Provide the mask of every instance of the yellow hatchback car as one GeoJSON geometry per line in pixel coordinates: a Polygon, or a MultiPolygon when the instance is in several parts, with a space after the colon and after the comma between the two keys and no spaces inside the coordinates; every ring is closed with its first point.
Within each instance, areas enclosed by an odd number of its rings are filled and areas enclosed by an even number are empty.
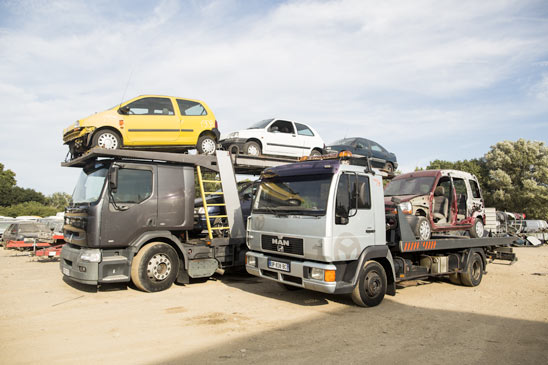
{"type": "Polygon", "coordinates": [[[90,148],[98,146],[107,149],[130,148],[163,148],[174,149],[183,148],[187,149],[196,148],[199,153],[214,154],[220,135],[216,119],[213,113],[205,103],[201,101],[168,96],[150,95],[143,95],[122,103],[110,109],[92,115],[77,121],[63,131],[63,142],[68,145],[72,158],[77,157],[90,148]]]}

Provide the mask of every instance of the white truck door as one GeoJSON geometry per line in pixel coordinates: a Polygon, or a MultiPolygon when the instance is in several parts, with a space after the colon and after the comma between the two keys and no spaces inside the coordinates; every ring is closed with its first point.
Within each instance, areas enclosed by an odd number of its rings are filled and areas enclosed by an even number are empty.
{"type": "Polygon", "coordinates": [[[334,212],[331,218],[334,222],[333,229],[333,256],[335,260],[350,260],[357,259],[365,248],[375,244],[375,217],[371,202],[371,182],[369,176],[359,175],[352,173],[344,173],[340,175],[337,187],[336,199],[334,212]],[[359,190],[362,183],[365,189],[365,202],[360,202],[358,195],[359,190]]]}

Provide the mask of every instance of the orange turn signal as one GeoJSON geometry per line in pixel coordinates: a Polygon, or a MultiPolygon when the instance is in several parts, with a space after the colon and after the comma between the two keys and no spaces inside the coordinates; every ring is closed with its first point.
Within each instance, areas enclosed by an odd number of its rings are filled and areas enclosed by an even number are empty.
{"type": "Polygon", "coordinates": [[[335,270],[325,270],[324,273],[324,281],[327,282],[335,282],[336,272],[335,270]]]}

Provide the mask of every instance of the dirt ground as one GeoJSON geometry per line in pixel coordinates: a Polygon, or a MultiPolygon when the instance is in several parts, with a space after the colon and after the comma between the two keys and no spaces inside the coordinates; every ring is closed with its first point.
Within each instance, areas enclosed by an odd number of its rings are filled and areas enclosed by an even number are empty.
{"type": "Polygon", "coordinates": [[[504,262],[490,264],[480,286],[473,288],[455,286],[444,280],[410,282],[398,288],[396,297],[387,296],[380,306],[367,309],[355,307],[349,297],[329,295],[304,290],[287,291],[274,283],[243,274],[219,276],[208,281],[173,287],[167,291],[151,294],[140,292],[129,286],[112,285],[98,289],[64,281],[57,262],[37,260],[16,251],[0,249],[0,364],[41,363],[193,364],[198,363],[322,363],[483,364],[548,364],[548,246],[536,248],[517,248],[519,261],[511,266],[504,262]]]}

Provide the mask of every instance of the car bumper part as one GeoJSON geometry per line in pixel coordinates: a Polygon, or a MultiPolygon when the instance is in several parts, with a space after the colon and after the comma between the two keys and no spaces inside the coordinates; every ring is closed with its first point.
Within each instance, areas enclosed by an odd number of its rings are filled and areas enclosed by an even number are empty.
{"type": "Polygon", "coordinates": [[[248,251],[246,255],[249,259],[250,256],[255,257],[256,261],[256,266],[251,266],[246,263],[246,269],[249,274],[275,281],[281,283],[299,287],[320,292],[329,293],[338,293],[336,282],[326,282],[309,278],[305,274],[311,268],[317,268],[325,270],[336,270],[336,266],[332,264],[326,264],[309,261],[304,261],[292,260],[288,258],[278,258],[273,256],[269,256],[261,253],[248,251]],[[289,264],[289,271],[287,272],[269,268],[268,264],[269,260],[281,261],[289,264]]]}

